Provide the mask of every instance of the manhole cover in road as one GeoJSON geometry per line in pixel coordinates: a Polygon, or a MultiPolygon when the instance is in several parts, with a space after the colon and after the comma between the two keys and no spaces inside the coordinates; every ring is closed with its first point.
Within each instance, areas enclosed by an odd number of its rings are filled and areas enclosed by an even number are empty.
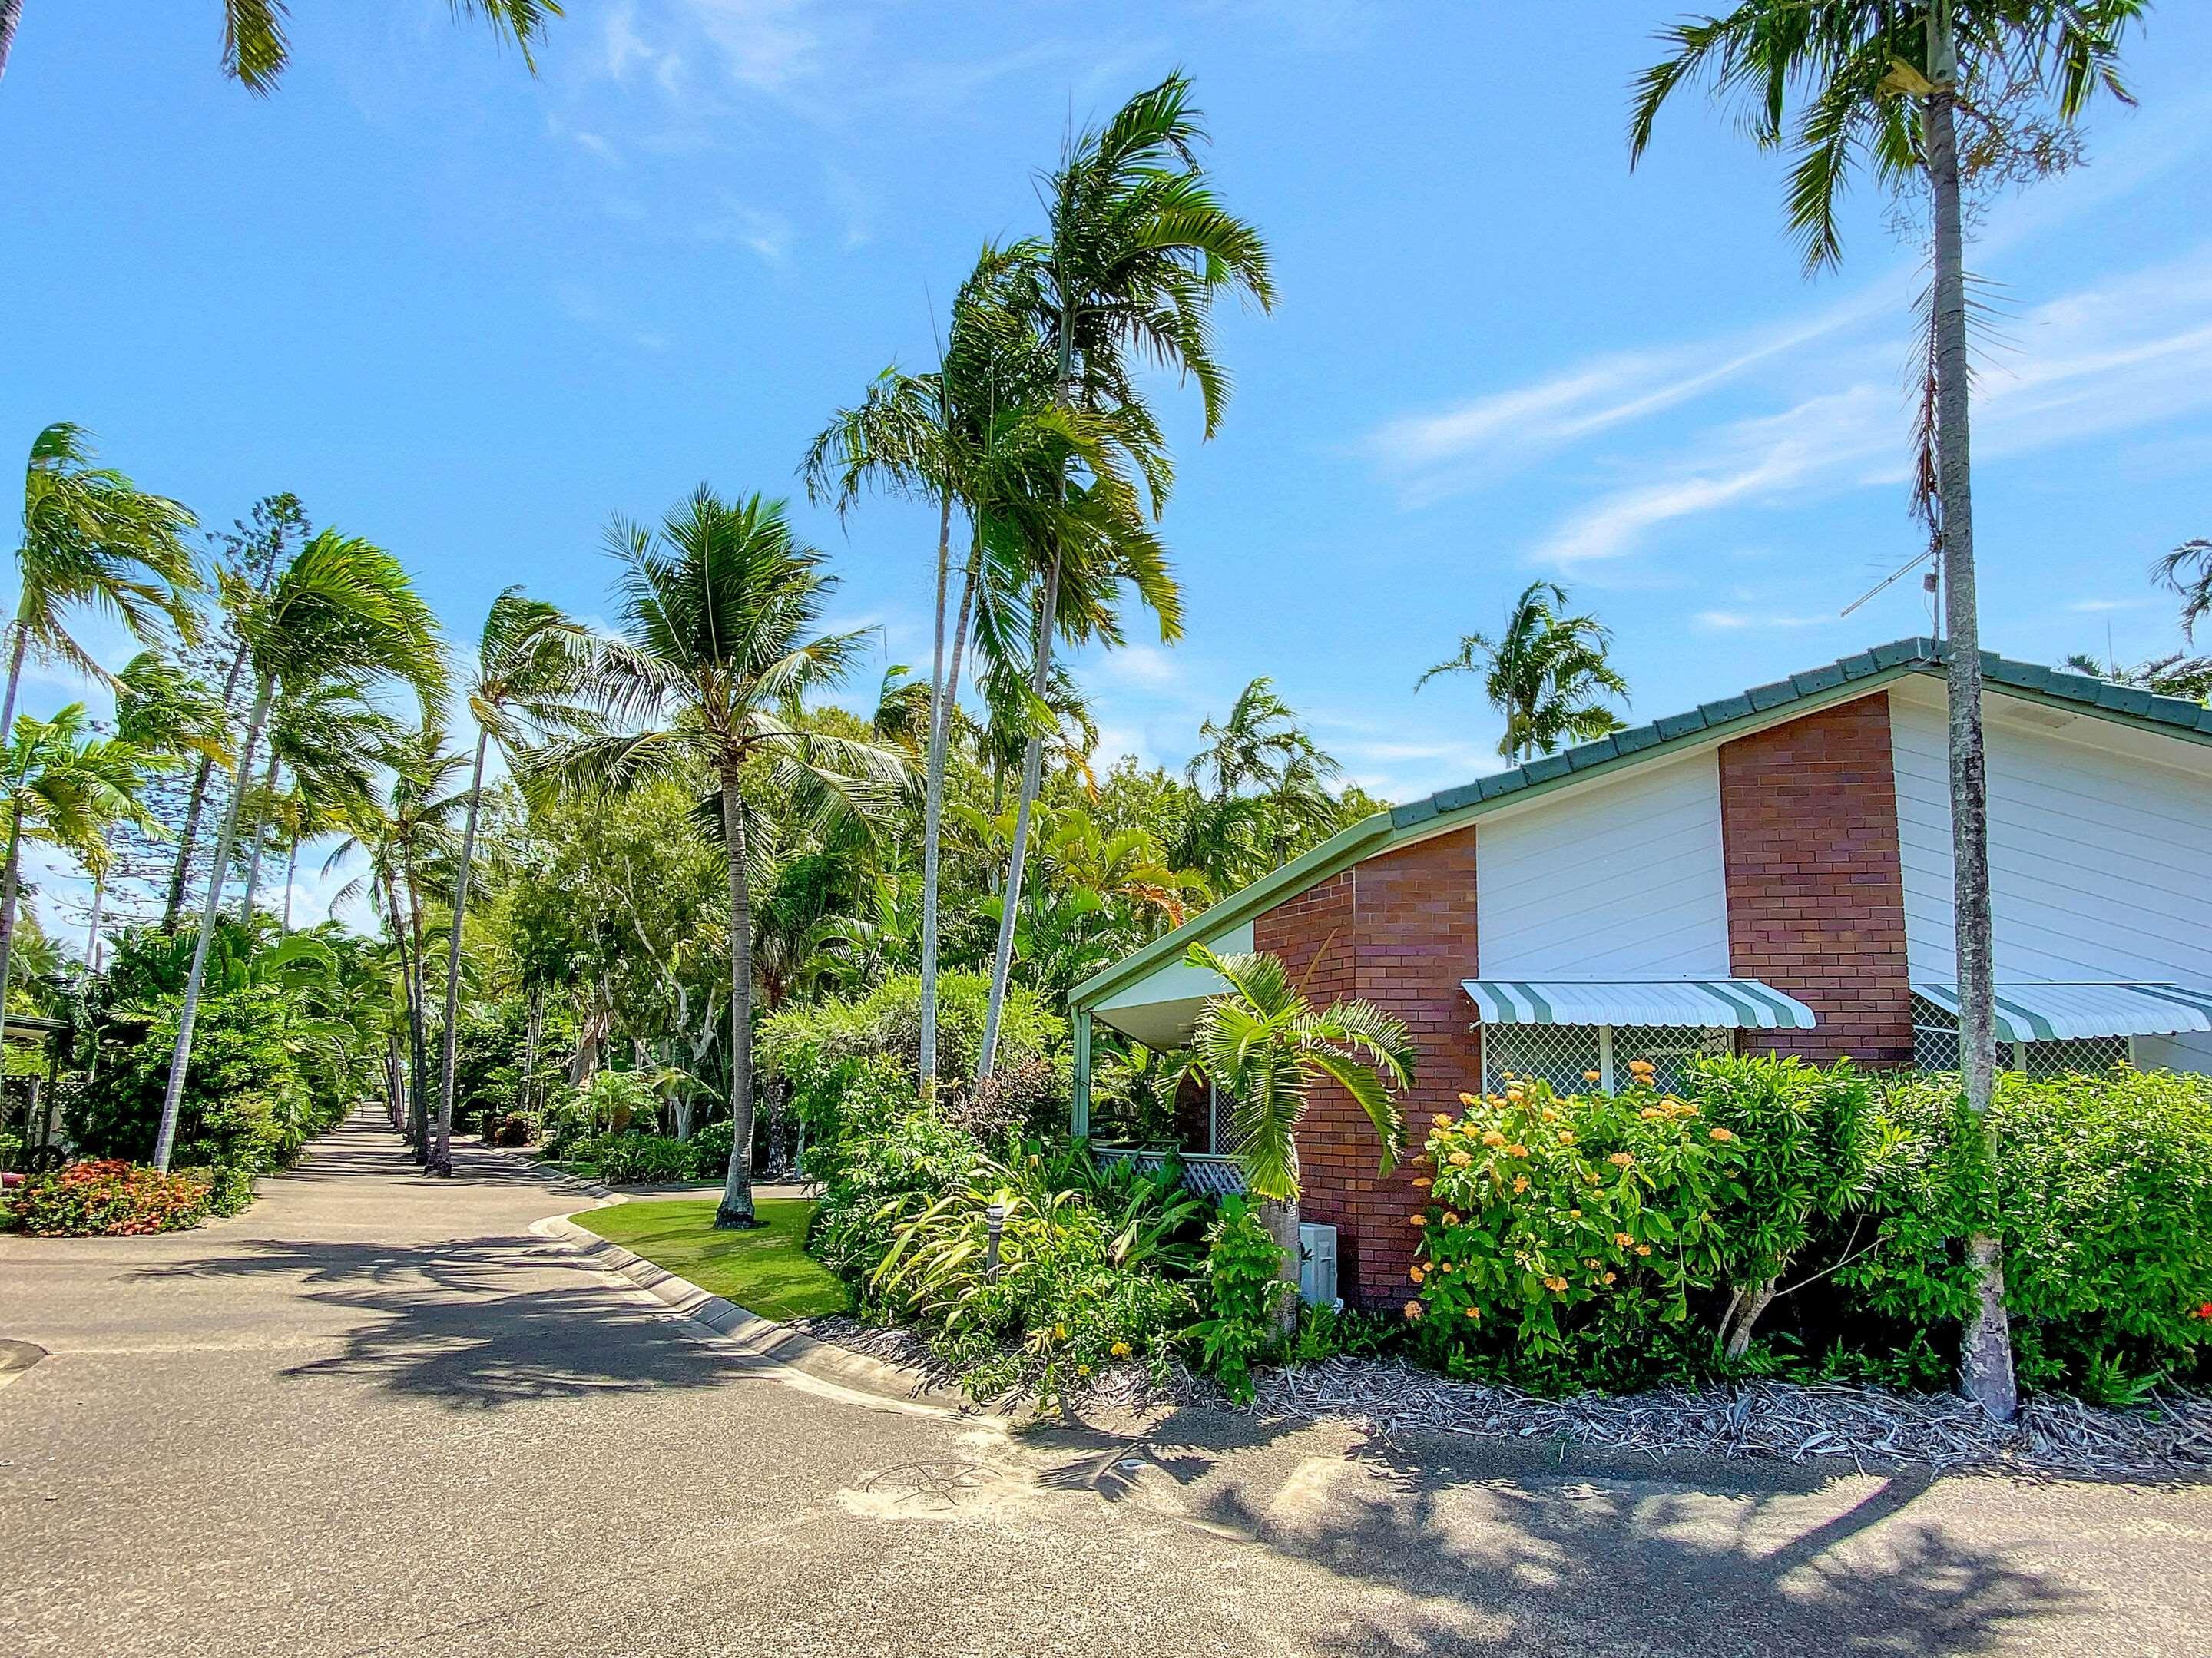
{"type": "Polygon", "coordinates": [[[45,1349],[32,1343],[0,1338],[0,1388],[3,1388],[19,1377],[38,1361],[47,1356],[45,1349]]]}

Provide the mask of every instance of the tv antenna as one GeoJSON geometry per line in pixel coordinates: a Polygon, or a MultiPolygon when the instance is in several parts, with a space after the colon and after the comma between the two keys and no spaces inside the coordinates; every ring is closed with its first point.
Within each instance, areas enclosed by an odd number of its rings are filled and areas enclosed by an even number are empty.
{"type": "MultiPolygon", "coordinates": [[[[1932,560],[1935,550],[1931,547],[1921,551],[1844,607],[1839,614],[1840,617],[1847,617],[1920,566],[1932,560]]],[[[1931,630],[1941,634],[1936,620],[1939,583],[1937,573],[1932,565],[1923,574],[1923,587],[1929,600],[1931,630]]]]}

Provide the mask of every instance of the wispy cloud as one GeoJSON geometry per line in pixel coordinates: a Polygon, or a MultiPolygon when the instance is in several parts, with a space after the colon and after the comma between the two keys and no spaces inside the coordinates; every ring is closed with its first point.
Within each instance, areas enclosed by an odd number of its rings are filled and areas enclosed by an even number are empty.
{"type": "Polygon", "coordinates": [[[726,197],[719,213],[695,227],[698,239],[711,242],[730,242],[745,247],[770,265],[781,265],[788,259],[795,236],[791,222],[780,215],[757,209],[732,197],[726,197]]]}
{"type": "Polygon", "coordinates": [[[1725,632],[1774,629],[1796,629],[1834,623],[1838,618],[1832,614],[1789,615],[1748,610],[1709,610],[1697,613],[1692,619],[1695,625],[1703,630],[1725,632]]]}

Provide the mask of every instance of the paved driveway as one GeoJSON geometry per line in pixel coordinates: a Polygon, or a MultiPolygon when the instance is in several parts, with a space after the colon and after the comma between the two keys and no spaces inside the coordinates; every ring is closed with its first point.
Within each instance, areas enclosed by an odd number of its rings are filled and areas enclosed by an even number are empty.
{"type": "Polygon", "coordinates": [[[463,1149],[451,1183],[417,1177],[391,1135],[364,1121],[334,1135],[242,1218],[166,1240],[0,1241],[0,1336],[47,1350],[29,1369],[0,1373],[0,1653],[33,1655],[549,1655],[1437,1654],[2212,1653],[2203,1623],[2212,1492],[2155,1490],[1621,1467],[1451,1443],[1393,1451],[1335,1428],[1287,1430],[1187,1411],[1133,1438],[1097,1427],[1015,1434],[991,1422],[863,1398],[736,1360],[636,1292],[531,1235],[529,1223],[576,1202],[510,1161],[463,1149]]]}

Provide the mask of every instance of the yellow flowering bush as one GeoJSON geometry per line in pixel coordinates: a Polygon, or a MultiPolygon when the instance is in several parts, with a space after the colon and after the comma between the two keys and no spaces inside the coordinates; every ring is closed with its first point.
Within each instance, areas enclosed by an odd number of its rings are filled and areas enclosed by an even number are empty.
{"type": "Polygon", "coordinates": [[[1502,1096],[1462,1096],[1463,1114],[1431,1127],[1425,1151],[1434,1172],[1428,1211],[1419,1220],[1418,1294],[1427,1315],[1418,1338],[1455,1370],[1497,1369],[1529,1385],[1629,1385],[1654,1358],[1654,1325],[1689,1333],[1692,1295],[1720,1283],[1723,1268],[1721,1214],[1741,1196],[1735,1177],[1746,1148],[1738,1136],[1715,1137],[1698,1105],[1659,1092],[1640,1068],[1624,1093],[1557,1095],[1541,1080],[1515,1081],[1502,1096]]]}

